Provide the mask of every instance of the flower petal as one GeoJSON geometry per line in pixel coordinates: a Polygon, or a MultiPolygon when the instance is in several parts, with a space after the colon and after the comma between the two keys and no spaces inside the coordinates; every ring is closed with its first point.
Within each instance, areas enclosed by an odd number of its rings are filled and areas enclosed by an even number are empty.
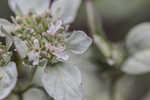
{"type": "Polygon", "coordinates": [[[1,67],[0,68],[0,100],[1,100],[8,96],[10,93],[14,88],[16,84],[17,80],[17,73],[16,64],[12,62],[10,62],[7,66],[1,67]]]}
{"type": "Polygon", "coordinates": [[[9,0],[9,5],[12,10],[16,15],[20,15],[21,12],[23,15],[26,15],[30,13],[30,12],[34,12],[38,14],[40,14],[47,10],[48,10],[49,4],[50,4],[50,0],[9,0]]]}
{"type": "Polygon", "coordinates": [[[67,63],[62,63],[60,64],[56,64],[53,68],[52,66],[48,66],[46,70],[47,70],[44,74],[43,72],[42,78],[42,82],[44,87],[48,94],[56,100],[83,100],[82,89],[82,83],[81,74],[77,67],[75,67],[67,63]]]}
{"type": "Polygon", "coordinates": [[[63,52],[57,53],[57,52],[53,54],[59,59],[57,60],[63,61],[67,61],[69,58],[69,56],[63,52]]]}
{"type": "Polygon", "coordinates": [[[68,49],[72,51],[73,53],[77,54],[81,54],[85,52],[89,47],[92,43],[92,39],[86,35],[87,34],[81,31],[74,31],[69,39],[67,40],[66,45],[67,43],[66,49],[68,49]]]}
{"type": "MultiPolygon", "coordinates": [[[[4,19],[1,19],[0,17],[0,28],[1,26],[6,30],[8,31],[6,32],[10,32],[14,30],[14,25],[8,21],[4,19]]],[[[0,29],[0,36],[4,36],[6,35],[2,32],[1,31],[0,29]]]]}
{"type": "Polygon", "coordinates": [[[149,62],[150,56],[150,50],[148,49],[149,50],[144,50],[134,54],[134,55],[128,58],[124,63],[121,68],[122,71],[128,74],[134,75],[143,74],[150,72],[150,66],[149,68],[150,64],[150,60],[149,62]]]}
{"type": "Polygon", "coordinates": [[[131,29],[127,37],[126,42],[127,49],[130,54],[135,54],[137,52],[142,51],[146,49],[149,49],[150,47],[150,42],[149,44],[150,40],[150,24],[149,22],[145,22],[143,23],[138,25],[131,29]]]}
{"type": "Polygon", "coordinates": [[[27,54],[28,50],[28,48],[25,43],[25,42],[20,39],[16,37],[14,37],[14,43],[17,51],[21,58],[25,58],[27,54]]]}
{"type": "Polygon", "coordinates": [[[55,0],[53,4],[52,5],[51,12],[52,10],[52,15],[55,17],[61,18],[64,22],[65,24],[72,23],[76,16],[77,11],[81,3],[81,0],[55,0]]]}
{"type": "Polygon", "coordinates": [[[35,65],[39,64],[39,53],[38,53],[33,50],[31,51],[30,51],[28,55],[29,57],[29,61],[33,61],[33,65],[35,65]]]}

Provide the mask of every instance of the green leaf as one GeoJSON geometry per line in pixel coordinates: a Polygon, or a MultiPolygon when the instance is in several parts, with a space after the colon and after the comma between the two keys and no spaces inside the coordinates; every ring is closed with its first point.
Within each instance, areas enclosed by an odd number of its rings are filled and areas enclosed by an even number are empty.
{"type": "Polygon", "coordinates": [[[9,95],[10,93],[15,87],[17,80],[17,73],[16,64],[14,62],[10,62],[7,66],[0,67],[0,100],[3,99],[9,95]]]}
{"type": "Polygon", "coordinates": [[[23,100],[52,100],[42,89],[36,88],[32,88],[30,89],[23,94],[23,100]]]}
{"type": "Polygon", "coordinates": [[[79,70],[78,69],[78,68],[72,66],[72,65],[65,63],[60,63],[62,64],[58,64],[54,66],[49,66],[47,67],[47,71],[43,74],[42,81],[44,87],[48,94],[56,100],[83,100],[82,93],[82,85],[81,74],[79,70]]]}
{"type": "Polygon", "coordinates": [[[145,49],[150,48],[150,42],[149,44],[150,40],[150,23],[146,22],[148,23],[143,23],[136,26],[132,29],[130,31],[128,37],[127,35],[126,45],[129,52],[130,53],[132,54],[138,51],[144,50],[145,49]]]}
{"type": "Polygon", "coordinates": [[[126,60],[122,67],[122,71],[123,71],[129,74],[143,74],[149,72],[150,72],[150,60],[149,62],[150,56],[150,50],[143,50],[145,51],[141,51],[132,56],[126,60]]]}
{"type": "Polygon", "coordinates": [[[67,45],[67,49],[76,54],[81,54],[85,52],[90,46],[92,43],[92,39],[86,35],[87,34],[81,31],[74,31],[71,36],[67,41],[66,43],[67,45]]]}
{"type": "Polygon", "coordinates": [[[43,13],[47,10],[48,10],[49,4],[50,4],[50,0],[9,0],[9,5],[12,10],[16,15],[20,15],[20,13],[24,15],[28,15],[30,12],[34,12],[38,14],[42,14],[43,13]]]}
{"type": "Polygon", "coordinates": [[[20,39],[16,37],[14,37],[14,43],[17,51],[21,58],[25,58],[27,54],[28,50],[28,48],[25,43],[25,42],[20,39]]]}
{"type": "Polygon", "coordinates": [[[52,15],[58,18],[61,18],[64,22],[65,24],[72,23],[74,20],[76,16],[76,14],[78,10],[79,6],[80,8],[81,0],[55,0],[53,4],[52,5],[51,12],[52,10],[52,15]]]}

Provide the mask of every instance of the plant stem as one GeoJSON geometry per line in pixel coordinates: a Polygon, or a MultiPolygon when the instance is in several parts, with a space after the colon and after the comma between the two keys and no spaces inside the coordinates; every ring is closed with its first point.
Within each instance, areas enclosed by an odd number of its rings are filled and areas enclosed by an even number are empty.
{"type": "Polygon", "coordinates": [[[94,13],[93,10],[94,12],[93,6],[91,0],[84,0],[86,1],[86,5],[87,15],[89,26],[92,34],[93,32],[93,34],[96,33],[95,21],[94,17],[94,13]]]}
{"type": "Polygon", "coordinates": [[[17,65],[18,75],[20,79],[23,75],[23,62],[18,53],[16,53],[16,57],[15,61],[17,65]]]}
{"type": "Polygon", "coordinates": [[[106,63],[107,61],[108,65],[111,61],[112,56],[112,52],[111,51],[112,47],[111,42],[110,44],[106,37],[104,33],[100,24],[101,23],[96,22],[95,18],[96,20],[96,17],[94,11],[93,3],[92,0],[85,0],[87,15],[89,27],[91,32],[91,37],[92,35],[95,44],[98,49],[104,58],[106,63]]]}

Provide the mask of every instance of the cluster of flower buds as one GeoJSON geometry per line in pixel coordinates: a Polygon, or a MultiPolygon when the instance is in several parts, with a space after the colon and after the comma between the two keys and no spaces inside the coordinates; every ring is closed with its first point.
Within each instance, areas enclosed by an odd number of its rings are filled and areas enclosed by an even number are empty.
{"type": "Polygon", "coordinates": [[[8,51],[6,46],[1,43],[0,44],[0,66],[4,66],[7,65],[10,61],[12,54],[12,53],[8,51]]]}
{"type": "Polygon", "coordinates": [[[13,19],[13,21],[15,24],[15,30],[13,33],[13,35],[18,37],[22,40],[24,41],[27,46],[29,51],[28,52],[26,59],[31,62],[32,62],[33,65],[38,65],[40,61],[40,60],[47,59],[50,64],[53,64],[59,61],[65,60],[69,59],[67,55],[61,55],[65,50],[65,40],[68,36],[69,38],[69,34],[66,34],[66,27],[61,20],[56,20],[52,18],[49,12],[44,13],[46,14],[41,15],[37,15],[31,14],[27,16],[17,16],[17,17],[13,19]]]}

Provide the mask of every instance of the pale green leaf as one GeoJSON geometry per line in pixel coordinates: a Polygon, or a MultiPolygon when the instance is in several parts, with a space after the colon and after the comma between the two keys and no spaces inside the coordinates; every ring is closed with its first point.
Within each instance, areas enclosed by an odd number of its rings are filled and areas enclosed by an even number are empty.
{"type": "Polygon", "coordinates": [[[126,45],[129,52],[129,53],[133,53],[132,54],[138,51],[144,50],[145,49],[150,48],[150,42],[149,44],[150,40],[150,23],[146,22],[148,23],[143,23],[138,25],[131,29],[128,36],[127,35],[126,45]]]}
{"type": "Polygon", "coordinates": [[[87,36],[87,34],[81,31],[74,31],[71,36],[66,43],[67,45],[67,50],[69,50],[74,53],[77,54],[82,54],[83,53],[89,48],[92,43],[92,39],[91,38],[87,36]]]}
{"type": "Polygon", "coordinates": [[[80,6],[82,0],[55,0],[53,4],[52,5],[52,9],[51,7],[52,14],[54,17],[61,18],[64,22],[65,24],[72,23],[74,20],[76,16],[78,9],[80,6]]]}
{"type": "Polygon", "coordinates": [[[30,89],[23,94],[23,100],[52,100],[42,89],[36,88],[32,88],[30,89]]]}
{"type": "Polygon", "coordinates": [[[9,0],[9,5],[12,10],[16,15],[20,15],[21,12],[23,15],[27,15],[31,12],[38,13],[36,14],[41,14],[47,10],[48,10],[49,4],[50,4],[50,0],[9,0]]]}
{"type": "Polygon", "coordinates": [[[81,74],[79,70],[75,67],[69,64],[63,63],[59,64],[58,64],[54,66],[48,66],[45,73],[43,75],[42,79],[42,83],[44,87],[48,94],[56,100],[83,100],[82,93],[82,85],[81,74]]]}
{"type": "Polygon", "coordinates": [[[132,56],[126,60],[122,67],[122,71],[123,71],[129,74],[143,74],[149,72],[150,72],[150,60],[149,62],[150,56],[150,50],[145,50],[140,52],[139,52],[132,56]]]}
{"type": "Polygon", "coordinates": [[[15,87],[17,80],[17,73],[16,64],[12,62],[11,62],[6,66],[0,67],[0,100],[3,99],[9,95],[10,93],[15,87]]]}
{"type": "Polygon", "coordinates": [[[25,43],[25,42],[20,39],[16,37],[14,37],[14,43],[17,51],[21,58],[25,58],[27,54],[28,50],[28,48],[25,43]]]}

